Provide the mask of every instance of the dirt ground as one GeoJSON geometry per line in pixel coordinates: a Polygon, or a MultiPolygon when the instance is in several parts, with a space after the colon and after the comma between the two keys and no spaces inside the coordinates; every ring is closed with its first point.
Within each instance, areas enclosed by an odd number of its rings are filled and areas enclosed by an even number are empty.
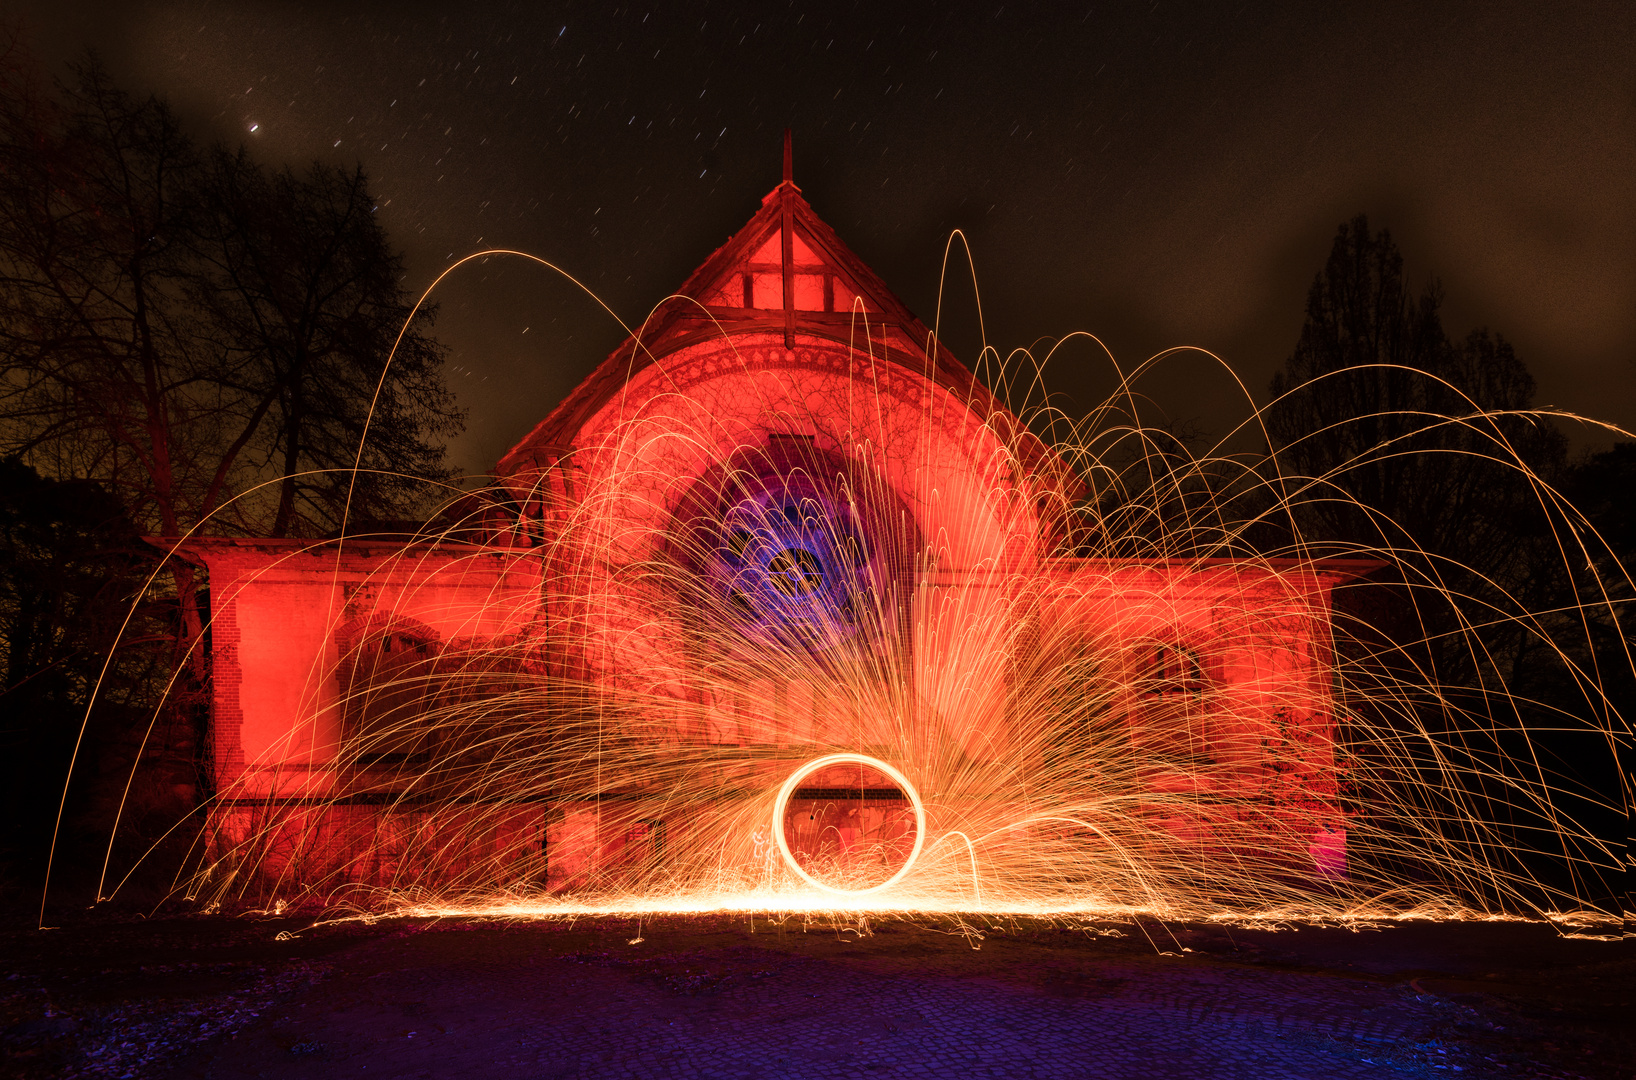
{"type": "Polygon", "coordinates": [[[19,918],[0,932],[0,1075],[7,1077],[273,1078],[818,1077],[898,1076],[1302,1078],[1427,1076],[1636,1078],[1636,940],[1575,940],[1541,924],[1409,923],[1368,930],[1304,927],[1275,930],[1133,922],[1073,926],[1034,920],[877,920],[864,925],[763,916],[580,920],[576,923],[394,920],[313,927],[311,920],[93,915],[46,932],[19,918]]]}

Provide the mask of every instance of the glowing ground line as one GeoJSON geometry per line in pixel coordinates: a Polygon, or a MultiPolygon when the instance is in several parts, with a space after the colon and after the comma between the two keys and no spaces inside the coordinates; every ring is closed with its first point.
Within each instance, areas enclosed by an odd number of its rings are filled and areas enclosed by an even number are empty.
{"type": "Polygon", "coordinates": [[[900,881],[910,872],[923,848],[926,828],[924,808],[917,790],[901,771],[884,761],[867,755],[852,753],[838,753],[810,760],[794,771],[781,787],[773,808],[773,835],[786,865],[803,880],[816,888],[839,895],[861,896],[885,890],[900,881]],[[784,816],[790,799],[801,782],[821,769],[838,764],[856,764],[873,768],[887,775],[906,793],[915,811],[916,833],[912,849],[901,867],[885,882],[863,889],[838,888],[820,881],[807,873],[795,858],[788,845],[784,830],[784,816]]]}

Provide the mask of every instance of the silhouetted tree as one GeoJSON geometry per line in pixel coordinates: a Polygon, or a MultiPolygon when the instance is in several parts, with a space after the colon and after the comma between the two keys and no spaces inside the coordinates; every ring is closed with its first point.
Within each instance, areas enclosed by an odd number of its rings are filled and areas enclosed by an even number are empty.
{"type": "MultiPolygon", "coordinates": [[[[400,283],[402,267],[378,225],[364,175],[316,165],[304,173],[266,171],[242,153],[201,152],[162,99],[134,99],[114,87],[94,60],[78,67],[73,83],[50,92],[13,41],[0,48],[0,452],[55,478],[95,480],[142,532],[176,537],[194,529],[255,535],[322,535],[340,527],[366,417],[372,419],[350,513],[365,518],[413,518],[428,501],[428,482],[446,479],[442,443],[462,422],[441,379],[442,348],[427,335],[430,311],[409,326],[390,370],[386,359],[412,306],[400,283]]],[[[174,699],[191,708],[204,700],[202,584],[191,565],[177,558],[166,567],[177,610],[171,664],[186,664],[174,699]]]]}
{"type": "Polygon", "coordinates": [[[1300,500],[1319,537],[1368,544],[1411,544],[1465,565],[1498,571],[1519,526],[1537,517],[1538,497],[1522,467],[1548,482],[1559,480],[1565,463],[1566,441],[1550,423],[1519,414],[1533,408],[1535,381],[1503,337],[1481,328],[1457,344],[1446,338],[1439,314],[1441,291],[1434,282],[1412,297],[1403,279],[1402,258],[1387,231],[1372,233],[1361,215],[1341,228],[1327,262],[1308,293],[1307,316],[1294,352],[1271,383],[1275,404],[1265,416],[1282,465],[1298,476],[1323,481],[1314,498],[1300,500]]]}
{"type": "Polygon", "coordinates": [[[1303,536],[1331,554],[1355,549],[1387,549],[1407,573],[1434,658],[1447,675],[1469,675],[1475,658],[1457,630],[1461,611],[1483,624],[1489,620],[1471,607],[1490,605],[1505,613],[1534,608],[1563,582],[1540,577],[1563,560],[1552,548],[1553,513],[1545,486],[1561,483],[1566,469],[1566,440],[1549,421],[1532,415],[1535,382],[1508,342],[1484,328],[1455,343],[1446,337],[1439,314],[1441,292],[1434,282],[1413,296],[1404,281],[1401,256],[1387,231],[1373,232],[1362,215],[1341,227],[1328,260],[1309,291],[1306,319],[1294,352],[1274,379],[1266,421],[1303,536]]]}
{"type": "Polygon", "coordinates": [[[1618,442],[1608,449],[1588,456],[1574,467],[1571,490],[1574,503],[1586,516],[1606,545],[1606,553],[1597,553],[1600,558],[1615,557],[1636,573],[1636,500],[1631,497],[1636,490],[1636,442],[1618,442]]]}
{"type": "MultiPolygon", "coordinates": [[[[1618,798],[1607,729],[1619,727],[1606,698],[1629,662],[1601,591],[1606,581],[1579,547],[1578,515],[1563,492],[1574,483],[1562,434],[1534,409],[1535,382],[1505,339],[1485,329],[1453,343],[1442,330],[1436,283],[1412,296],[1393,240],[1359,217],[1343,225],[1308,297],[1307,317],[1295,350],[1271,384],[1275,400],[1265,415],[1293,519],[1313,554],[1385,553],[1387,565],[1371,587],[1349,589],[1340,599],[1337,625],[1357,635],[1353,680],[1379,676],[1431,737],[1405,732],[1402,747],[1424,773],[1419,791],[1487,801],[1486,819],[1513,826],[1516,857],[1526,862],[1541,851],[1550,875],[1578,875],[1579,855],[1551,815],[1562,811],[1598,830],[1603,800],[1618,798]],[[1503,778],[1512,776],[1537,790],[1551,790],[1554,809],[1531,806],[1503,778]]],[[[1609,532],[1621,528],[1610,508],[1609,532]]]]}
{"type": "MultiPolygon", "coordinates": [[[[153,699],[165,669],[152,650],[124,650],[109,664],[109,651],[122,627],[133,640],[165,630],[163,614],[146,605],[132,609],[152,560],[119,502],[93,482],[47,480],[14,459],[0,460],[0,695],[0,814],[5,822],[0,861],[38,854],[49,839],[66,773],[93,686],[102,685],[98,714],[104,728],[129,729],[153,699]]],[[[87,774],[108,763],[107,746],[87,747],[87,774]]]]}
{"type": "MultiPolygon", "coordinates": [[[[1586,590],[1594,586],[1607,602],[1591,604],[1585,621],[1599,662],[1595,671],[1607,693],[1611,710],[1609,727],[1629,731],[1636,722],[1636,673],[1631,664],[1636,652],[1636,498],[1636,442],[1618,442],[1606,450],[1590,455],[1574,466],[1569,489],[1574,505],[1583,513],[1596,536],[1586,538],[1591,557],[1585,569],[1586,590]]],[[[1617,746],[1618,776],[1627,810],[1636,806],[1636,745],[1627,737],[1617,746]]],[[[1625,821],[1627,844],[1636,840],[1628,815],[1625,821]]],[[[1627,874],[1627,905],[1631,899],[1631,875],[1627,874]]]]}
{"type": "Polygon", "coordinates": [[[462,421],[440,376],[442,349],[425,334],[429,313],[409,329],[376,400],[385,361],[411,306],[400,285],[401,265],[378,226],[364,176],[315,165],[303,176],[286,170],[270,175],[242,153],[201,156],[162,100],[134,101],[112,86],[97,65],[88,63],[58,103],[6,101],[0,171],[0,347],[3,351],[0,449],[23,455],[50,475],[95,477],[108,485],[145,529],[172,536],[216,515],[232,497],[272,480],[275,495],[238,502],[219,526],[261,535],[321,534],[337,528],[349,477],[310,477],[313,469],[350,469],[373,405],[364,466],[403,475],[397,481],[365,480],[354,495],[354,512],[369,517],[411,517],[426,495],[413,478],[445,478],[442,442],[462,421]]]}
{"type": "Polygon", "coordinates": [[[402,518],[426,502],[426,478],[446,478],[443,440],[460,429],[460,417],[441,378],[442,349],[424,333],[432,314],[424,308],[393,357],[390,378],[381,383],[382,366],[411,310],[401,288],[401,261],[385,241],[362,170],[349,173],[316,163],[301,175],[288,168],[271,174],[239,153],[216,150],[204,174],[195,246],[204,269],[195,284],[200,309],[209,312],[217,342],[258,398],[271,405],[248,447],[279,476],[272,517],[258,529],[274,536],[321,535],[338,527],[350,492],[353,517],[402,518]],[[363,472],[354,480],[351,472],[361,442],[363,472]]]}

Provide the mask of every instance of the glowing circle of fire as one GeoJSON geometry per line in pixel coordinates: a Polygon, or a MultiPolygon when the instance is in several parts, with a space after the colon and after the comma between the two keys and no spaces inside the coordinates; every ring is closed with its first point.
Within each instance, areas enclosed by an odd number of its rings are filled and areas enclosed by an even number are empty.
{"type": "Polygon", "coordinates": [[[786,866],[805,882],[823,891],[843,896],[864,896],[886,890],[906,877],[914,866],[923,848],[926,829],[924,806],[918,792],[905,774],[893,766],[877,758],[857,753],[837,753],[810,760],[794,771],[783,784],[774,803],[772,818],[772,833],[786,866]],[[789,847],[784,828],[784,816],[789,802],[803,780],[828,767],[842,764],[855,764],[878,770],[899,786],[912,805],[915,817],[915,838],[909,854],[895,873],[884,882],[863,889],[850,889],[833,886],[814,877],[803,868],[789,847]]]}

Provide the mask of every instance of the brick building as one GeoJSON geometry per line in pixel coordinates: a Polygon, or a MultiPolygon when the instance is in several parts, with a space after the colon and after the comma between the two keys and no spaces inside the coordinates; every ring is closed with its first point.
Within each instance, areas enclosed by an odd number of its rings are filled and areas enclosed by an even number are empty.
{"type": "Polygon", "coordinates": [[[1081,479],[960,364],[813,212],[787,174],[757,213],[495,467],[496,484],[415,537],[357,536],[328,542],[192,539],[182,550],[209,569],[213,607],[214,880],[291,895],[351,882],[446,894],[578,890],[677,895],[809,885],[859,893],[891,880],[926,897],[1141,901],[1156,880],[1197,882],[1258,860],[1299,876],[1337,878],[1346,870],[1330,621],[1331,589],[1358,567],[1283,561],[1116,557],[1066,524],[1092,494],[1081,479]]]}

